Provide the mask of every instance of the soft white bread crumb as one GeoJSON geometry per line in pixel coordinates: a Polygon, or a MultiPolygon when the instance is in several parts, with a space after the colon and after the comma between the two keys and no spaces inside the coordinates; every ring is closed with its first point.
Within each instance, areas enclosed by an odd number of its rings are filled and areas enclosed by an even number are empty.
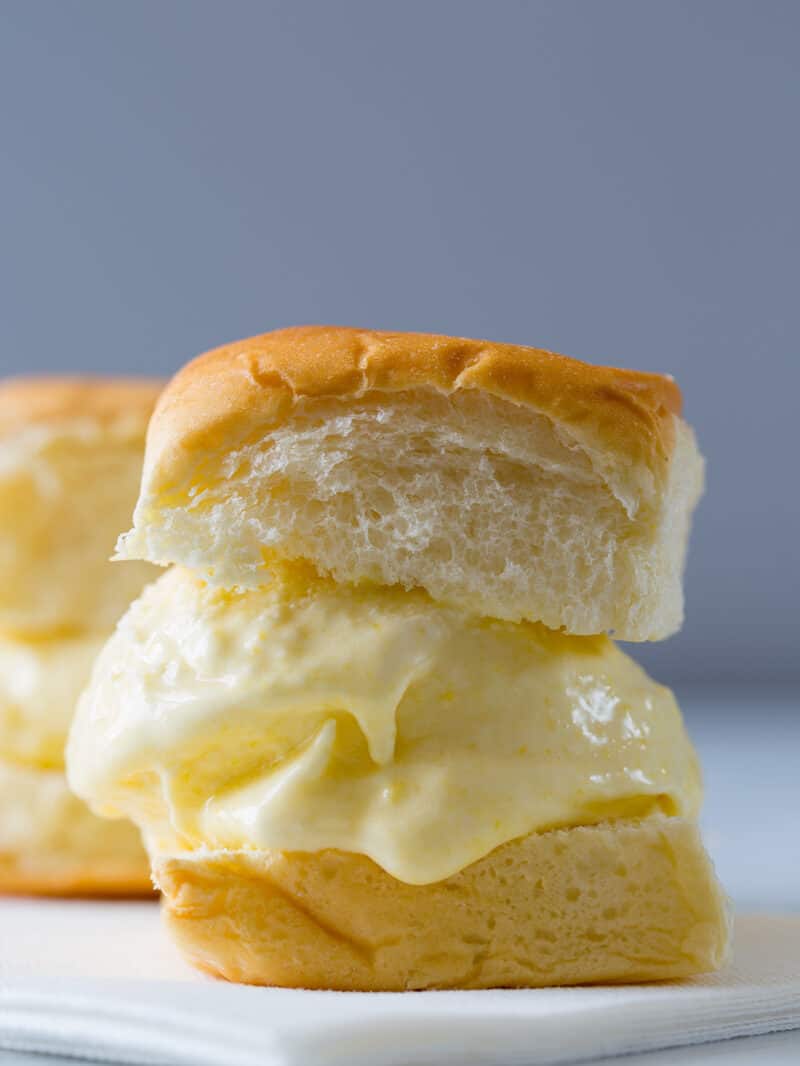
{"type": "Polygon", "coordinates": [[[457,359],[446,346],[452,339],[324,331],[284,331],[202,356],[173,380],[154,417],[134,530],[121,541],[119,555],[164,564],[178,562],[227,587],[261,584],[271,558],[303,558],[340,581],[422,586],[437,599],[497,618],[537,620],[579,635],[610,631],[624,640],[659,639],[675,631],[683,621],[682,574],[691,512],[702,490],[703,464],[690,429],[676,412],[675,385],[666,379],[589,366],[546,353],[458,340],[457,359]],[[357,376],[341,381],[342,367],[350,356],[358,362],[357,376]]]}

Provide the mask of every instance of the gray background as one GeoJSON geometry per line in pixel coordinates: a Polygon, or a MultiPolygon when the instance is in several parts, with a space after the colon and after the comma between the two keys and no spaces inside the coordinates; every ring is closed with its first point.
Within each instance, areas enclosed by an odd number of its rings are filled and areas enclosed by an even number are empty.
{"type": "Polygon", "coordinates": [[[688,574],[688,621],[680,637],[635,651],[659,677],[676,681],[789,681],[800,676],[797,431],[800,384],[798,270],[800,4],[787,0],[566,0],[514,2],[145,2],[0,2],[0,286],[0,367],[3,372],[69,370],[168,373],[202,348],[290,323],[328,322],[481,336],[548,347],[591,360],[675,373],[709,461],[709,489],[696,523],[688,574]]]}

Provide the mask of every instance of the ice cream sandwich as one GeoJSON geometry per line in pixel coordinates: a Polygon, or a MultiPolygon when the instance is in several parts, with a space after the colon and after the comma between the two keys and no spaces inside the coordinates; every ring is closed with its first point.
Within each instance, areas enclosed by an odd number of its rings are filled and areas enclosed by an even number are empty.
{"type": "Polygon", "coordinates": [[[283,330],[214,350],[189,364],[168,385],[153,416],[133,529],[119,541],[118,556],[172,567],[133,604],[98,658],[73,726],[68,757],[70,783],[98,814],[131,817],[143,830],[170,929],[192,963],[231,980],[284,986],[361,990],[526,986],[667,979],[714,970],[725,958],[729,937],[728,908],[696,829],[702,789],[697,761],[672,694],[645,674],[611,639],[653,640],[675,631],[682,619],[682,574],[690,517],[702,488],[703,464],[671,378],[590,365],[537,349],[437,336],[310,326],[283,330]]]}

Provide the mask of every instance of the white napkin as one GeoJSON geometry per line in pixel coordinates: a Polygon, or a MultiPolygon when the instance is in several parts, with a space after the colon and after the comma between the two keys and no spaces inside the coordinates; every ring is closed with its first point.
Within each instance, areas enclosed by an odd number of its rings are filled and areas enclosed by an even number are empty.
{"type": "Polygon", "coordinates": [[[122,1063],[173,1066],[525,1066],[578,1062],[593,1058],[800,1027],[800,917],[744,916],[737,921],[735,961],[723,974],[681,983],[618,987],[391,994],[324,993],[234,986],[201,977],[182,963],[160,928],[156,904],[0,900],[0,1048],[45,1052],[122,1063]]]}

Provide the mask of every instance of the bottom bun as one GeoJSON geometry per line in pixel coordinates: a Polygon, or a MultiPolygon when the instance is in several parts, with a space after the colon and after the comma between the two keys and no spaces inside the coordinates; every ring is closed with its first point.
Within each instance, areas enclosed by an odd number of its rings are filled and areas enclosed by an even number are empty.
{"type": "Polygon", "coordinates": [[[315,853],[268,851],[202,852],[154,859],[154,877],[163,894],[166,921],[181,949],[195,966],[232,981],[289,987],[349,990],[394,990],[440,988],[532,987],[608,982],[635,982],[685,977],[718,969],[727,956],[730,933],[728,906],[694,824],[678,818],[659,817],[638,822],[622,822],[546,832],[509,842],[445,881],[419,886],[399,882],[366,857],[332,850],[315,853]]]}
{"type": "Polygon", "coordinates": [[[0,761],[0,892],[51,895],[141,896],[153,894],[148,861],[137,829],[130,822],[106,820],[96,817],[68,788],[64,774],[60,771],[29,768],[0,761]]]}

